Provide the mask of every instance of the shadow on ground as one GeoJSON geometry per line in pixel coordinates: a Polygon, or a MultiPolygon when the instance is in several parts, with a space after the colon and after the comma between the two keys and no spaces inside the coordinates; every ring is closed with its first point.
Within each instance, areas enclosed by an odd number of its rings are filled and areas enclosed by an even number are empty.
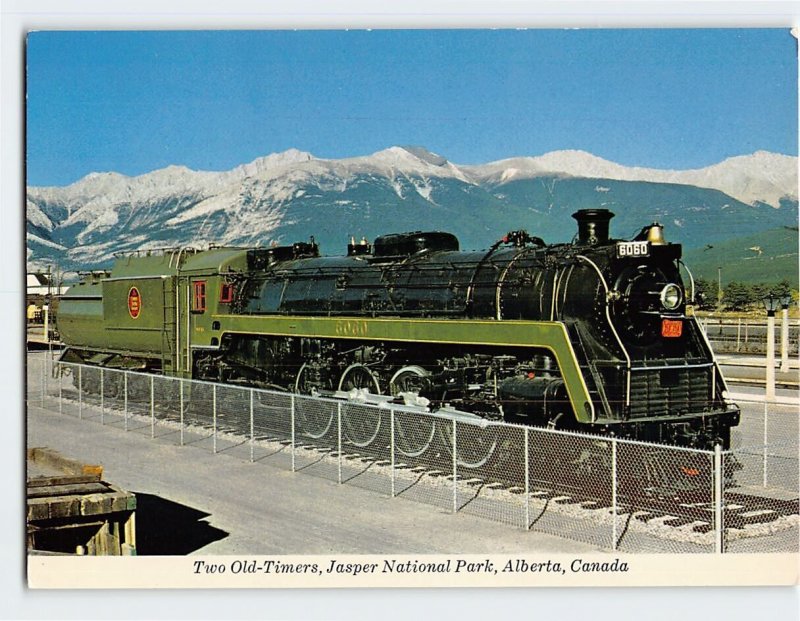
{"type": "Polygon", "coordinates": [[[211,514],[150,494],[134,492],[137,500],[136,517],[136,539],[137,555],[185,555],[200,549],[211,543],[225,538],[230,534],[214,527],[203,519],[211,514]]]}

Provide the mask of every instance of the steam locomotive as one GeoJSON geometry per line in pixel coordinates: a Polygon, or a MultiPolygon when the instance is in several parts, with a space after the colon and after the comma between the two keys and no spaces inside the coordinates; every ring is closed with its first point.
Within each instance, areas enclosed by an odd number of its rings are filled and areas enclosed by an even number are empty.
{"type": "Polygon", "coordinates": [[[57,324],[66,347],[62,360],[309,394],[379,394],[430,409],[454,409],[472,417],[591,432],[691,447],[730,446],[730,428],[738,424],[739,410],[725,400],[725,384],[702,330],[685,309],[693,288],[682,283],[681,245],[666,242],[661,224],[646,225],[631,241],[609,238],[612,213],[602,208],[576,211],[577,234],[572,243],[550,245],[523,230],[511,232],[485,250],[464,252],[453,234],[435,231],[383,235],[371,243],[350,241],[346,256],[322,256],[314,240],[279,247],[187,249],[137,253],[117,258],[111,272],[89,274],[63,296],[57,324]]]}

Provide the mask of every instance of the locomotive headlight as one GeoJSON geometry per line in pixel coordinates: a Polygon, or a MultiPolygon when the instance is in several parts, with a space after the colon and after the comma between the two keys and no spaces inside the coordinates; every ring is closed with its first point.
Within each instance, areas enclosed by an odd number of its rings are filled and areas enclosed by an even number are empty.
{"type": "Polygon", "coordinates": [[[660,291],[660,300],[663,307],[670,311],[676,310],[682,302],[682,292],[679,286],[673,283],[669,283],[660,291]]]}

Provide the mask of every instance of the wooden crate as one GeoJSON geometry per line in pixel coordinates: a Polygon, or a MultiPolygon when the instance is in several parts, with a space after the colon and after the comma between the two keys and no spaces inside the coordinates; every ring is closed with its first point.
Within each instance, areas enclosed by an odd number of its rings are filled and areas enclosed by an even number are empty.
{"type": "Polygon", "coordinates": [[[136,499],[134,495],[102,480],[102,466],[86,464],[69,459],[50,449],[44,448],[32,448],[27,450],[27,546],[30,554],[135,555],[135,519],[136,499]]]}

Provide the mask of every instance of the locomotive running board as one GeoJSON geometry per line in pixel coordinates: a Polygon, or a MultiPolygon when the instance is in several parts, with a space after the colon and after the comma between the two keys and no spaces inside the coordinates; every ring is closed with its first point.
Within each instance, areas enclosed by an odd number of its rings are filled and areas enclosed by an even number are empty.
{"type": "MultiPolygon", "coordinates": [[[[224,334],[254,334],[284,337],[442,344],[500,346],[547,349],[554,355],[566,387],[577,421],[583,423],[596,423],[596,413],[574,349],[564,324],[560,322],[512,320],[430,319],[385,318],[242,315],[215,314],[212,318],[219,321],[224,328],[219,335],[221,341],[224,334]]],[[[192,341],[196,344],[203,338],[198,334],[192,341]]]]}

